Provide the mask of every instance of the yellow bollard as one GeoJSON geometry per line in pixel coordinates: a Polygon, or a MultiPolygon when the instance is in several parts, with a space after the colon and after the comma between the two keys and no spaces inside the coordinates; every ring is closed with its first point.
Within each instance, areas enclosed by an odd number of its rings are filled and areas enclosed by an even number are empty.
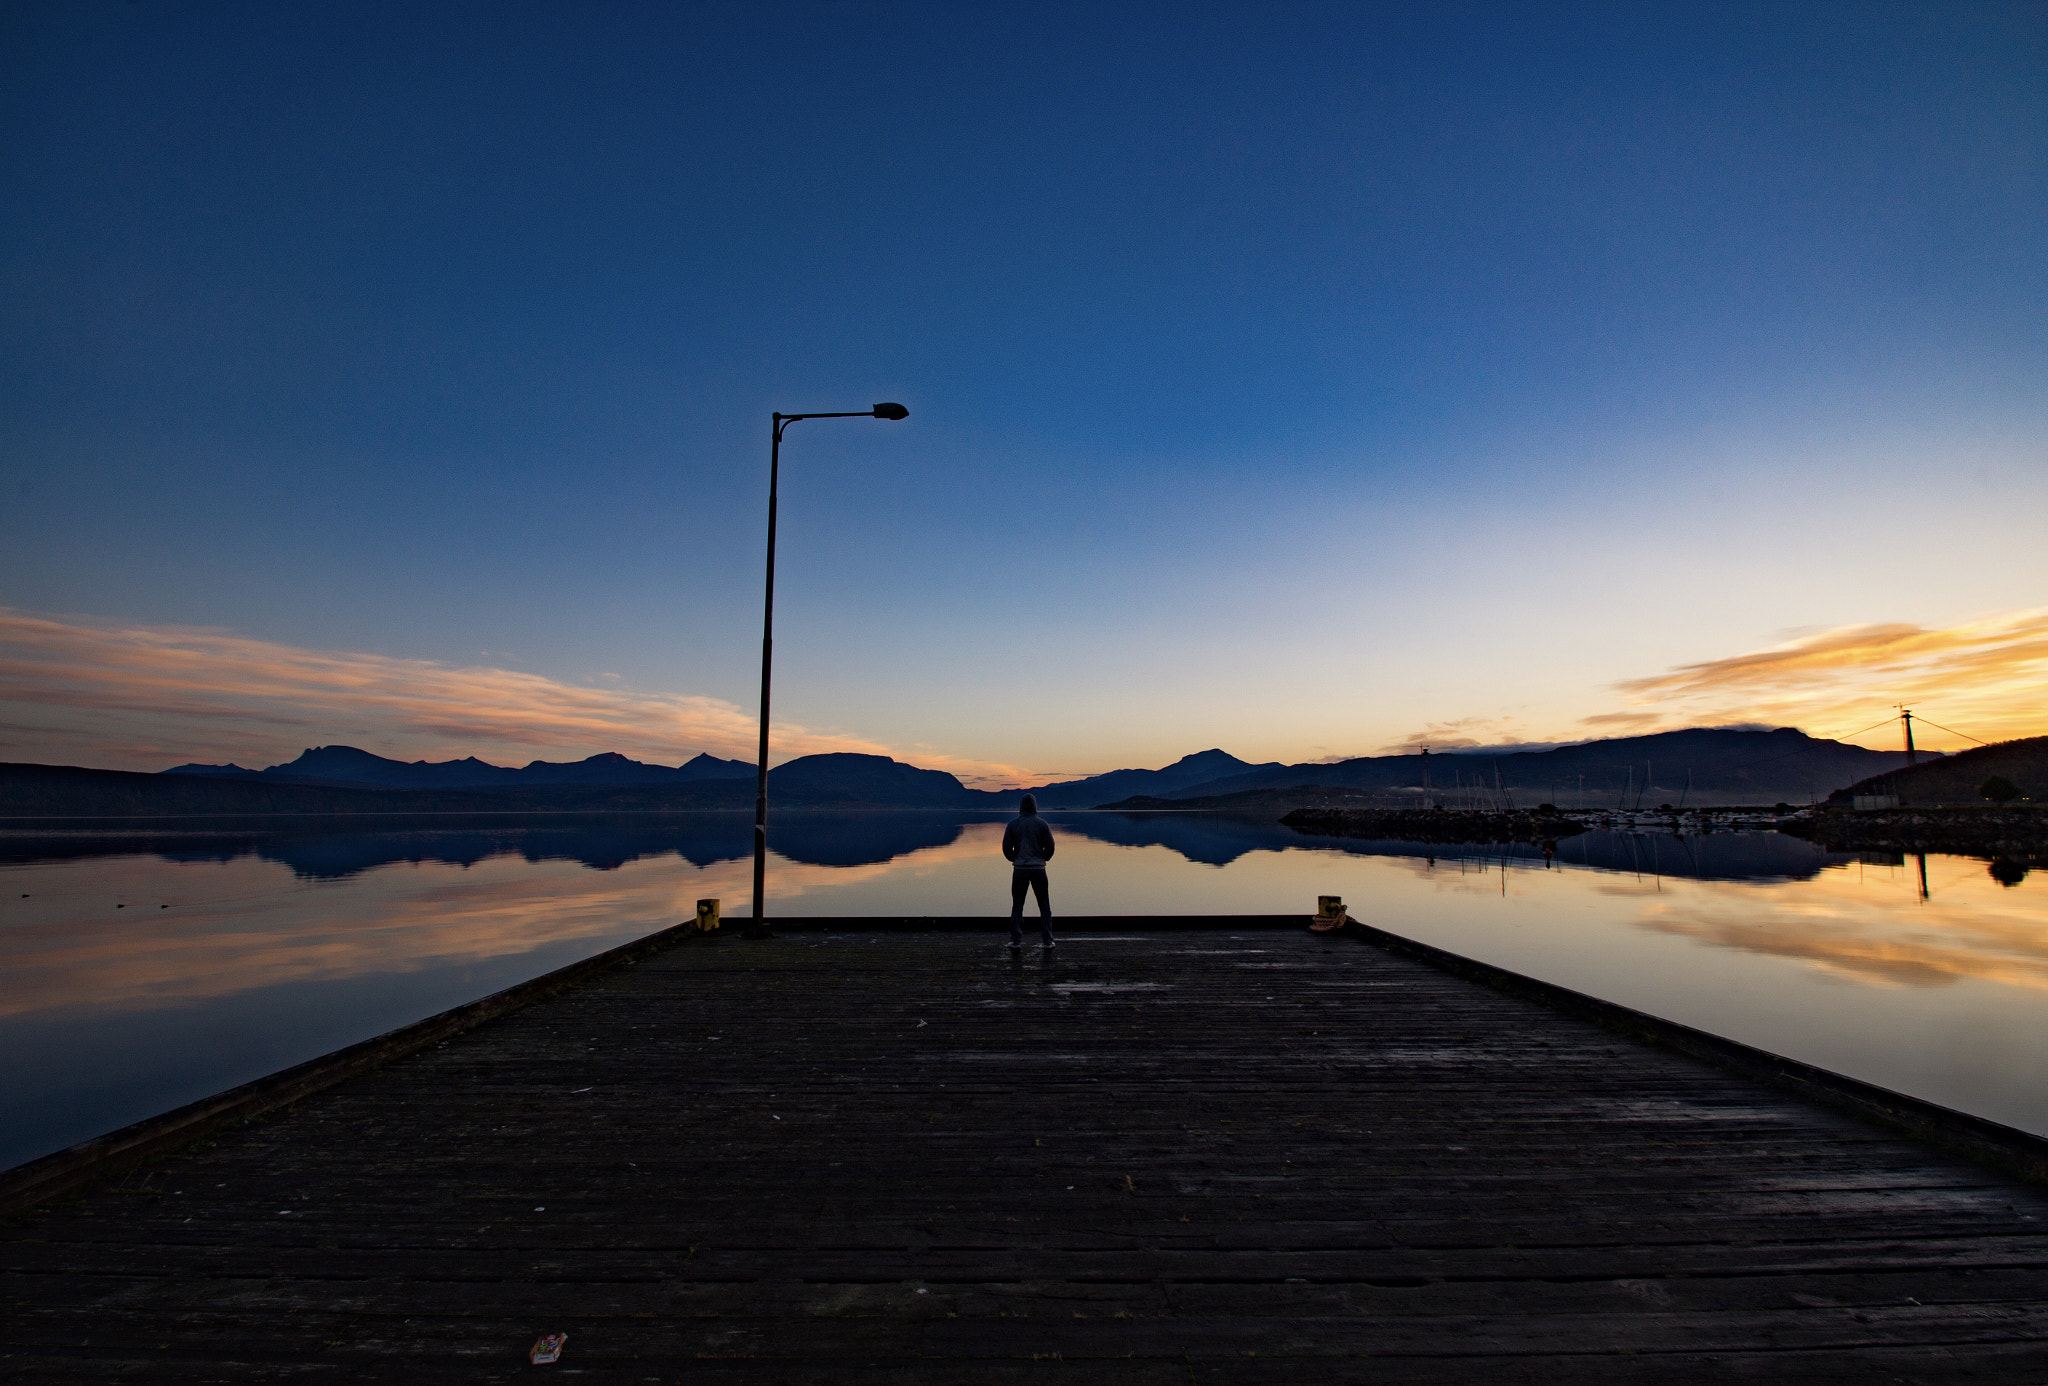
{"type": "Polygon", "coordinates": [[[1340,896],[1319,896],[1319,912],[1311,919],[1310,930],[1321,933],[1329,933],[1337,930],[1350,921],[1340,896]]]}
{"type": "Polygon", "coordinates": [[[701,899],[697,902],[695,929],[700,932],[717,931],[720,927],[720,900],[716,898],[701,899]]]}

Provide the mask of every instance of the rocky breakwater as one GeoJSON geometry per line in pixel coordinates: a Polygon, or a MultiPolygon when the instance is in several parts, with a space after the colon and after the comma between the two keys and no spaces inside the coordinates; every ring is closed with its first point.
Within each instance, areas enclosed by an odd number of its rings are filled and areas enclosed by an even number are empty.
{"type": "Polygon", "coordinates": [[[1544,845],[1586,831],[1583,825],[1569,816],[1539,812],[1495,812],[1452,810],[1387,810],[1309,807],[1296,809],[1279,820],[1300,833],[1338,837],[1436,843],[1496,842],[1544,845]]]}
{"type": "Polygon", "coordinates": [[[1779,830],[1836,851],[1929,852],[2027,861],[2035,865],[2048,864],[2048,807],[2029,805],[1997,807],[1912,807],[1874,812],[1833,809],[1779,825],[1779,830]]]}

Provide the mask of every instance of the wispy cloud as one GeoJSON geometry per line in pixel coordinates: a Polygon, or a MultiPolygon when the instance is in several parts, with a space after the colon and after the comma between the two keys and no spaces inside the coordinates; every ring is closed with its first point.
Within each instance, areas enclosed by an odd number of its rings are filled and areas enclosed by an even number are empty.
{"type": "MultiPolygon", "coordinates": [[[[92,625],[0,609],[0,759],[51,761],[151,770],[190,760],[258,765],[289,759],[306,745],[343,742],[402,759],[441,759],[473,754],[501,763],[578,758],[603,750],[672,765],[701,750],[726,758],[753,759],[757,724],[750,714],[718,698],[577,685],[498,667],[465,667],[358,652],[319,651],[192,627],[92,625]]],[[[781,723],[776,727],[776,758],[823,752],[893,753],[875,740],[781,723]]],[[[920,751],[915,762],[976,782],[1015,783],[1021,769],[920,751]]]]}
{"type": "MultiPolygon", "coordinates": [[[[1805,635],[1769,649],[1679,666],[1659,675],[1626,680],[1614,687],[1634,707],[1585,719],[1585,724],[1611,733],[1650,730],[1663,726],[1741,721],[1800,725],[1817,732],[1842,736],[1880,718],[1895,704],[1911,705],[1935,721],[1986,741],[2048,732],[2048,609],[2002,615],[1935,629],[1900,622],[1844,626],[1805,635]]],[[[1968,743],[1930,731],[1929,744],[1968,743]]]]}
{"type": "Polygon", "coordinates": [[[1426,746],[1434,751],[1485,749],[1505,753],[1548,750],[1574,742],[1530,739],[1527,724],[1515,717],[1467,717],[1428,725],[1380,748],[1373,755],[1413,754],[1426,746]]]}

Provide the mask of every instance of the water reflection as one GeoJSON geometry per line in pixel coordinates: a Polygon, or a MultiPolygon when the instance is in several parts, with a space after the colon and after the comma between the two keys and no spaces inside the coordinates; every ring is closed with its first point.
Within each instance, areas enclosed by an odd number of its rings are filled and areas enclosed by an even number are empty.
{"type": "MultiPolygon", "coordinates": [[[[284,865],[300,880],[346,880],[392,864],[443,863],[467,868],[506,855],[534,864],[558,860],[609,871],[642,860],[673,857],[700,868],[751,857],[751,821],[746,814],[726,812],[669,816],[631,815],[523,819],[509,814],[474,822],[444,817],[402,821],[320,819],[297,825],[191,822],[173,829],[0,834],[0,867],[147,853],[171,863],[223,863],[249,857],[284,865]]],[[[1723,833],[1692,837],[1592,831],[1544,847],[1527,844],[1442,844],[1390,839],[1366,840],[1303,834],[1268,819],[1197,813],[1048,813],[1065,832],[1124,848],[1164,848],[1193,863],[1224,868],[1252,853],[1313,849],[1354,855],[1456,861],[1547,861],[1637,875],[1736,881],[1803,880],[1857,858],[1774,833],[1723,833]]],[[[778,855],[797,864],[844,868],[874,865],[955,844],[970,823],[999,821],[999,816],[906,812],[869,813],[795,812],[773,816],[770,841],[778,855]]]]}
{"type": "Polygon", "coordinates": [[[1047,815],[1092,839],[1128,846],[1162,846],[1198,863],[1225,867],[1250,852],[1309,848],[1357,855],[1452,861],[1557,863],[1635,875],[1737,881],[1808,880],[1831,867],[1859,860],[1855,853],[1830,852],[1796,838],[1769,832],[1721,833],[1691,836],[1591,831],[1545,846],[1514,843],[1443,844],[1394,839],[1352,839],[1300,833],[1276,822],[1194,813],[1047,815]]]}
{"type": "MultiPolygon", "coordinates": [[[[1253,851],[1281,851],[1301,847],[1312,841],[1275,821],[1188,812],[1066,814],[1055,812],[1045,816],[1057,826],[1099,842],[1134,848],[1161,846],[1196,864],[1224,867],[1253,851]]],[[[1343,843],[1339,839],[1312,839],[1319,843],[1343,843]]]]}
{"type": "MultiPolygon", "coordinates": [[[[690,916],[697,897],[718,896],[737,914],[750,896],[751,822],[743,812],[692,815],[183,824],[176,830],[0,834],[0,1097],[14,1120],[0,1131],[0,1166],[83,1138],[474,998],[690,916]]],[[[1305,836],[1274,822],[1187,813],[1058,813],[1053,903],[1062,914],[1308,914],[1318,894],[1342,894],[1357,917],[1473,956],[2006,1121],[2048,1130],[2048,1096],[2035,1079],[2048,1057],[2048,889],[2020,863],[1936,857],[1918,860],[1830,853],[1777,833],[1732,833],[1686,838],[1592,832],[1563,840],[1548,858],[1540,846],[1427,844],[1305,836]]],[[[1003,814],[778,814],[772,826],[771,915],[998,915],[1007,912],[1007,867],[997,851],[1003,814]]]]}
{"type": "Polygon", "coordinates": [[[1988,871],[1992,878],[2007,887],[2015,887],[2025,881],[2033,863],[2023,860],[2001,856],[1989,864],[1988,871]]]}
{"type": "MultiPolygon", "coordinates": [[[[282,864],[303,880],[345,880],[386,865],[436,863],[468,867],[505,855],[533,864],[562,860],[608,871],[642,859],[673,856],[698,867],[752,857],[752,819],[738,812],[668,816],[630,815],[523,819],[506,815],[468,824],[442,817],[365,828],[361,820],[317,820],[313,825],[251,826],[231,820],[189,823],[170,829],[0,834],[0,865],[68,861],[147,853],[172,863],[222,863],[249,857],[282,864]]],[[[875,864],[956,841],[964,825],[960,814],[904,812],[861,815],[818,813],[777,814],[771,827],[776,853],[800,864],[843,867],[875,864]]]]}
{"type": "MultiPolygon", "coordinates": [[[[1922,897],[1910,875],[1906,891],[1872,891],[1846,870],[1815,882],[1796,900],[1762,912],[1750,892],[1709,888],[1644,904],[1636,926],[1718,947],[1801,962],[1842,980],[1888,987],[1946,987],[1971,978],[2048,992],[2048,930],[2032,899],[1936,887],[1922,897]]],[[[1936,873],[1951,876],[1950,886],[1977,881],[1969,859],[1934,858],[1936,873]]]]}

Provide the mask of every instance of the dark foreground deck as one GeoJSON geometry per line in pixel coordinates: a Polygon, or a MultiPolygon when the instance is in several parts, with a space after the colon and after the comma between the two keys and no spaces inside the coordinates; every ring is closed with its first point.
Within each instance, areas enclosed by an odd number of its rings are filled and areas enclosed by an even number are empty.
{"type": "Polygon", "coordinates": [[[1006,956],[996,934],[843,934],[675,947],[6,1227],[0,1273],[8,1315],[0,1371],[9,1381],[491,1381],[551,1374],[618,1383],[1668,1381],[2048,1381],[2048,1193],[1868,1125],[1374,948],[1292,932],[1207,931],[1066,938],[1055,955],[1006,956]],[[571,1335],[559,1366],[527,1366],[528,1345],[550,1329],[571,1335]]]}

